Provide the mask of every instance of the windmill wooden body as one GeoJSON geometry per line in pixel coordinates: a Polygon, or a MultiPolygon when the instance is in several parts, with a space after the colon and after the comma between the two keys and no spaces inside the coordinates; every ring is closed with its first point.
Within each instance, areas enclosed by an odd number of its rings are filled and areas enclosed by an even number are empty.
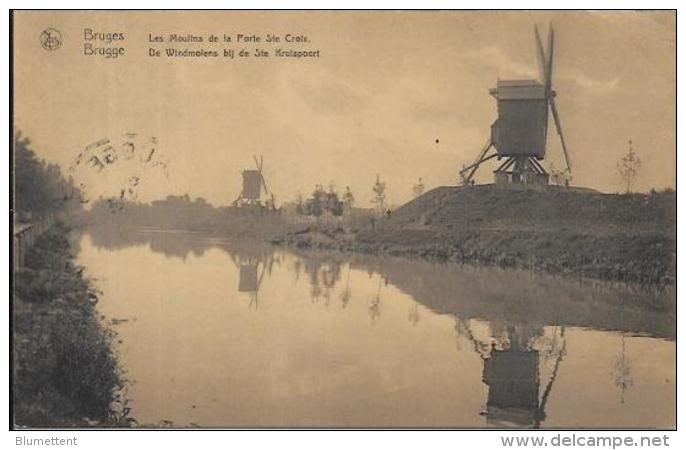
{"type": "Polygon", "coordinates": [[[256,169],[242,170],[242,191],[232,205],[240,208],[257,209],[271,211],[275,210],[275,199],[273,193],[270,192],[267,186],[263,172],[263,159],[260,155],[259,161],[255,155],[254,160],[256,165],[256,169]]]}
{"type": "Polygon", "coordinates": [[[556,94],[552,87],[554,43],[554,31],[551,26],[548,33],[547,50],[544,50],[537,27],[535,31],[535,40],[541,80],[498,80],[496,89],[491,89],[490,94],[497,100],[498,117],[491,127],[490,136],[473,164],[463,168],[459,175],[464,185],[472,184],[474,175],[481,164],[491,159],[504,160],[494,172],[495,184],[523,184],[548,185],[549,176],[541,162],[545,160],[549,110],[552,114],[564,154],[567,174],[571,173],[571,166],[555,101],[556,94]]]}

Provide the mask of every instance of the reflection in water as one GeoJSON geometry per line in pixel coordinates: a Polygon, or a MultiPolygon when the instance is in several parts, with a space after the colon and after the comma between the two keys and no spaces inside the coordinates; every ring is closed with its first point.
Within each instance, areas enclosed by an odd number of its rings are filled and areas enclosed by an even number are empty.
{"type": "Polygon", "coordinates": [[[352,292],[350,284],[350,278],[351,268],[349,264],[347,267],[347,272],[345,284],[344,288],[340,295],[340,299],[342,307],[345,308],[348,304],[352,296],[352,292]]]}
{"type": "Polygon", "coordinates": [[[250,296],[249,307],[258,307],[258,294],[263,279],[266,273],[271,275],[275,259],[273,254],[265,254],[258,252],[247,252],[244,250],[230,254],[239,271],[238,293],[248,293],[250,296]]]}
{"type": "Polygon", "coordinates": [[[121,227],[114,225],[103,225],[89,228],[88,233],[95,247],[111,250],[117,250],[133,246],[149,246],[151,251],[170,257],[180,258],[185,260],[189,255],[200,256],[215,245],[211,239],[204,239],[197,234],[171,230],[160,230],[152,228],[137,228],[133,233],[131,228],[121,227]]]}
{"type": "Polygon", "coordinates": [[[618,386],[621,392],[621,403],[625,402],[625,391],[633,385],[633,379],[631,375],[631,364],[626,354],[626,333],[622,332],[621,335],[621,341],[620,354],[616,360],[614,368],[614,382],[616,386],[618,386]]]}
{"type": "Polygon", "coordinates": [[[251,294],[250,306],[254,305],[256,309],[258,305],[258,293],[261,282],[265,272],[265,268],[264,264],[258,278],[258,263],[247,262],[239,265],[239,280],[238,292],[247,292],[251,294]]]}
{"type": "Polygon", "coordinates": [[[98,307],[107,318],[138,318],[116,326],[121,339],[119,355],[131,383],[128,390],[133,416],[141,423],[173,422],[177,426],[262,426],[635,427],[669,427],[674,425],[674,339],[673,292],[652,293],[625,286],[533,275],[524,272],[443,265],[414,261],[319,253],[300,256],[252,243],[213,239],[198,235],[147,230],[92,229],[81,240],[79,259],[104,292],[98,307]]]}
{"type": "Polygon", "coordinates": [[[308,274],[310,283],[310,295],[312,303],[317,303],[321,300],[327,308],[330,303],[332,291],[340,279],[341,273],[341,263],[334,261],[309,260],[304,262],[304,271],[308,274]]]}
{"type": "Polygon", "coordinates": [[[373,323],[381,314],[381,296],[382,278],[378,276],[378,286],[376,291],[376,295],[371,299],[368,310],[369,310],[369,316],[372,322],[373,323]]]}
{"type": "Polygon", "coordinates": [[[416,304],[411,306],[408,314],[408,318],[409,322],[413,324],[413,326],[415,326],[419,323],[420,319],[419,310],[419,305],[416,304]]]}
{"type": "Polygon", "coordinates": [[[459,322],[456,330],[474,342],[474,348],[483,360],[483,381],[489,388],[486,409],[482,414],[486,416],[488,425],[499,427],[506,427],[510,426],[539,428],[545,419],[545,407],[565,352],[565,328],[561,327],[558,335],[556,328],[552,338],[547,340],[543,328],[524,325],[505,325],[498,323],[491,323],[491,342],[490,349],[485,345],[476,341],[467,323],[459,322]],[[540,385],[539,366],[541,357],[554,360],[554,368],[540,399],[539,390],[540,385]]]}
{"type": "Polygon", "coordinates": [[[489,357],[484,363],[483,380],[489,387],[486,417],[489,419],[489,423],[510,422],[518,425],[527,426],[540,419],[538,403],[538,390],[539,386],[538,369],[539,356],[537,351],[529,349],[525,350],[512,347],[502,350],[494,349],[489,357]]]}

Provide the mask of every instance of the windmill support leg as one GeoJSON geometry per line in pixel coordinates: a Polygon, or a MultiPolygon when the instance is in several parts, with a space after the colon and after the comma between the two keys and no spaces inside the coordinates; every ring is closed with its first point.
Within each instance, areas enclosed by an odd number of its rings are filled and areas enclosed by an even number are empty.
{"type": "Polygon", "coordinates": [[[549,176],[543,167],[535,158],[527,156],[511,156],[494,171],[494,175],[496,184],[515,184],[538,185],[547,185],[549,176]]]}
{"type": "Polygon", "coordinates": [[[549,175],[547,172],[537,159],[533,157],[529,157],[530,166],[531,166],[534,174],[528,182],[528,184],[533,184],[547,186],[549,183],[549,175]]]}
{"type": "Polygon", "coordinates": [[[529,160],[532,166],[536,168],[537,169],[537,173],[543,175],[547,175],[547,173],[543,167],[540,163],[536,158],[530,157],[529,160]]]}
{"type": "Polygon", "coordinates": [[[501,164],[495,172],[502,172],[507,170],[508,169],[514,164],[515,160],[514,158],[507,158],[505,162],[501,164]]]}
{"type": "Polygon", "coordinates": [[[494,158],[498,155],[494,153],[488,156],[486,156],[488,152],[493,145],[492,141],[489,139],[484,147],[479,154],[475,162],[469,166],[463,168],[460,172],[460,177],[464,186],[470,184],[475,173],[479,166],[484,162],[493,158],[494,158]]]}

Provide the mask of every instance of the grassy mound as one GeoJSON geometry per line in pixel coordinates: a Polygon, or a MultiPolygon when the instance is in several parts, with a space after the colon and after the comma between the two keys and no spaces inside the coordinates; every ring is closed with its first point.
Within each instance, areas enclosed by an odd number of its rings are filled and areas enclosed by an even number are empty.
{"type": "Polygon", "coordinates": [[[329,242],[314,239],[309,233],[292,234],[281,239],[283,243],[300,247],[335,248],[347,250],[510,267],[519,267],[555,273],[570,273],[596,278],[664,285],[673,283],[676,252],[676,196],[673,192],[621,195],[599,193],[591,190],[550,188],[545,190],[508,188],[496,186],[443,187],[432,190],[394,211],[390,217],[378,220],[375,227],[339,236],[329,242]]]}
{"type": "Polygon", "coordinates": [[[631,233],[662,232],[675,234],[676,198],[674,193],[657,193],[649,195],[636,194],[620,195],[581,190],[568,190],[551,187],[547,190],[504,188],[492,185],[469,187],[443,187],[435,189],[408,203],[394,212],[385,225],[389,229],[429,227],[435,229],[522,230],[540,232],[560,232],[577,231],[585,234],[604,235],[618,232],[631,233]]]}

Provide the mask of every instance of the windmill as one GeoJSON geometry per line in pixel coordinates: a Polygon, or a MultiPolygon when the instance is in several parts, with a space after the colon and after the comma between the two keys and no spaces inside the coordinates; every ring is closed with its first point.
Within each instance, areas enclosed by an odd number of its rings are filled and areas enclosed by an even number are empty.
{"type": "Polygon", "coordinates": [[[538,29],[534,27],[535,42],[541,80],[498,80],[496,88],[488,91],[497,100],[498,117],[491,127],[491,134],[474,163],[462,169],[459,174],[464,185],[473,184],[473,176],[481,164],[493,158],[505,159],[494,172],[495,184],[527,184],[548,185],[549,176],[541,163],[545,157],[549,111],[551,111],[564,154],[567,174],[571,174],[571,165],[555,101],[556,93],[552,88],[554,44],[554,29],[549,25],[547,50],[544,50],[538,29]]]}
{"type": "Polygon", "coordinates": [[[242,190],[238,197],[231,205],[238,207],[257,207],[261,209],[266,209],[271,211],[275,209],[275,201],[274,196],[267,187],[263,172],[263,157],[260,155],[259,161],[256,156],[252,156],[256,165],[256,169],[242,170],[243,183],[242,190]],[[262,190],[267,200],[262,201],[262,190]]]}

